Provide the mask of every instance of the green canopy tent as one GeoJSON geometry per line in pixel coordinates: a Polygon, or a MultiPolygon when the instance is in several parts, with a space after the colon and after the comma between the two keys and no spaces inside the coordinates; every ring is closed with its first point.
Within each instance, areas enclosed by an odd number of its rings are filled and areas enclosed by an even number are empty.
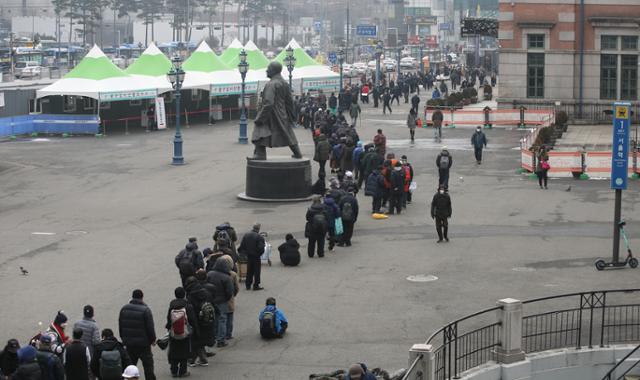
{"type": "Polygon", "coordinates": [[[136,61],[127,68],[125,72],[130,75],[143,77],[149,82],[150,86],[158,88],[158,93],[160,94],[171,90],[172,88],[171,83],[168,81],[167,76],[172,67],[171,61],[160,51],[156,45],[152,42],[136,61]]]}
{"type": "Polygon", "coordinates": [[[238,39],[234,39],[230,45],[227,48],[220,56],[220,60],[227,64],[239,56],[240,51],[244,48],[242,44],[238,39]]]}

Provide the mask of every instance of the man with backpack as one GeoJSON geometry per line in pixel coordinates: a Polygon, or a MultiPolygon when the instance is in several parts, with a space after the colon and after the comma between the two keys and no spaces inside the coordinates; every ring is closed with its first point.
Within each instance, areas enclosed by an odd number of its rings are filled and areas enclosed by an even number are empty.
{"type": "Polygon", "coordinates": [[[317,251],[318,257],[324,257],[324,241],[328,228],[328,224],[324,206],[321,202],[321,196],[317,195],[312,198],[312,204],[307,211],[306,216],[305,235],[308,239],[308,255],[311,259],[314,256],[317,244],[317,251]]]}
{"type": "Polygon", "coordinates": [[[37,362],[39,363],[42,373],[41,380],[64,380],[65,374],[65,369],[60,358],[52,350],[52,346],[54,343],[51,335],[46,334],[42,334],[38,342],[38,349],[36,355],[37,362]]]}
{"type": "Polygon", "coordinates": [[[192,305],[187,302],[185,289],[181,287],[177,287],[174,291],[175,299],[170,302],[167,314],[167,322],[165,327],[169,332],[169,340],[168,357],[171,373],[173,377],[186,377],[190,375],[187,369],[187,362],[191,357],[191,339],[193,334],[198,334],[197,318],[194,312],[192,305]]]}
{"type": "Polygon", "coordinates": [[[119,316],[119,334],[126,348],[133,365],[137,365],[139,359],[142,361],[144,370],[145,380],[155,380],[153,355],[150,347],[156,344],[156,339],[154,322],[152,313],[150,309],[143,301],[143,293],[141,289],[137,289],[132,292],[132,300],[121,308],[119,316]]]}
{"type": "Polygon", "coordinates": [[[72,334],[73,339],[66,347],[63,356],[63,361],[67,380],[89,380],[89,369],[91,361],[91,355],[88,347],[82,340],[83,330],[79,328],[74,328],[72,334]]]}
{"type": "Polygon", "coordinates": [[[111,329],[103,329],[101,335],[102,341],[96,345],[93,357],[91,363],[91,370],[95,377],[101,380],[120,380],[123,371],[130,363],[130,359],[127,352],[124,347],[116,338],[111,329]]]}
{"type": "Polygon", "coordinates": [[[175,263],[179,271],[182,283],[184,285],[186,278],[195,275],[196,270],[204,268],[204,262],[201,254],[197,249],[197,245],[195,241],[190,241],[185,247],[185,248],[178,253],[175,258],[175,263]]]}
{"type": "Polygon", "coordinates": [[[266,307],[260,312],[259,319],[261,336],[266,339],[282,338],[288,327],[288,320],[282,311],[276,307],[276,299],[270,296],[266,301],[266,307]]]}
{"type": "Polygon", "coordinates": [[[213,270],[207,274],[207,282],[215,286],[216,291],[213,300],[216,312],[216,328],[215,326],[217,347],[226,347],[227,329],[227,316],[230,312],[229,307],[229,303],[234,295],[234,284],[230,273],[231,268],[228,262],[223,259],[219,259],[215,262],[213,270]]]}
{"type": "Polygon", "coordinates": [[[437,156],[436,161],[436,165],[438,169],[439,175],[439,186],[443,186],[446,191],[448,189],[449,173],[453,160],[451,155],[448,150],[446,146],[443,146],[441,153],[437,156]]]}
{"type": "Polygon", "coordinates": [[[230,247],[234,254],[237,254],[236,242],[238,241],[236,230],[229,224],[231,223],[227,221],[217,226],[216,225],[215,230],[213,237],[214,245],[214,251],[218,250],[217,249],[217,243],[219,239],[219,235],[228,240],[230,247]]]}
{"type": "Polygon", "coordinates": [[[238,252],[247,256],[247,274],[245,282],[246,289],[250,291],[253,283],[253,290],[263,290],[264,288],[260,286],[261,278],[261,260],[260,258],[264,252],[265,248],[265,242],[264,237],[259,234],[261,226],[259,223],[255,223],[251,231],[247,232],[243,237],[238,252]]]}
{"type": "Polygon", "coordinates": [[[384,191],[384,178],[380,172],[381,167],[376,168],[378,169],[373,170],[367,179],[365,186],[365,196],[372,196],[372,213],[380,213],[382,203],[382,199],[384,191]]]}
{"type": "MultiPolygon", "coordinates": [[[[187,300],[192,306],[197,319],[195,322],[199,326],[194,331],[191,341],[192,347],[192,355],[188,362],[189,365],[193,365],[207,366],[208,362],[205,349],[205,346],[214,344],[214,331],[215,317],[214,296],[200,283],[196,277],[189,277],[186,282],[185,286],[185,290],[187,294],[187,300]]],[[[196,276],[201,272],[204,276],[204,271],[199,271],[196,276]]],[[[230,256],[222,256],[227,257],[233,262],[230,256]]]]}
{"type": "Polygon", "coordinates": [[[349,188],[347,193],[342,198],[339,203],[339,208],[340,206],[343,226],[343,233],[340,240],[337,245],[351,247],[351,239],[353,234],[354,226],[357,220],[359,210],[358,206],[358,202],[355,196],[354,188],[349,188]]]}

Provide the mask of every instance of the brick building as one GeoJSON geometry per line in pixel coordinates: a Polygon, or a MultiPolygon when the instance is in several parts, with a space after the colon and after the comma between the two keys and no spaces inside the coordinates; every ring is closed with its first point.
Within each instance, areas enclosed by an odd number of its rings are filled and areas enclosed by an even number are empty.
{"type": "Polygon", "coordinates": [[[640,84],[638,77],[639,66],[640,0],[585,0],[582,7],[579,0],[499,0],[500,86],[498,103],[502,107],[511,107],[514,103],[532,106],[560,104],[574,118],[593,120],[607,119],[603,111],[610,108],[613,100],[629,100],[638,107],[640,84]],[[581,55],[581,26],[584,22],[584,42],[581,55]],[[582,94],[582,107],[578,106],[582,94]]]}

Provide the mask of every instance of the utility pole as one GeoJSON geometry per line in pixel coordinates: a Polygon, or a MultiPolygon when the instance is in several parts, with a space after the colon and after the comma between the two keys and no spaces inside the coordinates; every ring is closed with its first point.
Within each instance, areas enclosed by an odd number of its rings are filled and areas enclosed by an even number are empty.
{"type": "Polygon", "coordinates": [[[349,47],[350,29],[350,0],[347,0],[347,5],[346,16],[347,20],[346,25],[347,26],[346,31],[346,38],[345,57],[345,62],[349,63],[348,58],[349,47]]]}

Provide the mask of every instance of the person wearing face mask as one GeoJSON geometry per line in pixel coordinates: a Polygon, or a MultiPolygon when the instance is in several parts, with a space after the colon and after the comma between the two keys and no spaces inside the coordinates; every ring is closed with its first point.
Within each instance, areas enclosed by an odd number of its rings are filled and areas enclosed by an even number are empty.
{"type": "Polygon", "coordinates": [[[450,218],[452,214],[451,200],[449,195],[445,190],[445,186],[440,185],[437,192],[432,199],[431,208],[431,217],[435,220],[437,233],[439,238],[437,242],[440,243],[444,240],[449,243],[448,232],[448,218],[450,218]]]}
{"type": "Polygon", "coordinates": [[[482,158],[482,152],[483,148],[487,146],[487,139],[480,126],[477,126],[476,130],[471,139],[471,143],[474,148],[475,157],[477,164],[481,164],[482,158]]]}
{"type": "Polygon", "coordinates": [[[400,162],[396,162],[391,173],[390,178],[390,185],[389,210],[388,214],[393,215],[394,211],[401,215],[402,206],[402,202],[405,185],[405,173],[400,162]]]}

